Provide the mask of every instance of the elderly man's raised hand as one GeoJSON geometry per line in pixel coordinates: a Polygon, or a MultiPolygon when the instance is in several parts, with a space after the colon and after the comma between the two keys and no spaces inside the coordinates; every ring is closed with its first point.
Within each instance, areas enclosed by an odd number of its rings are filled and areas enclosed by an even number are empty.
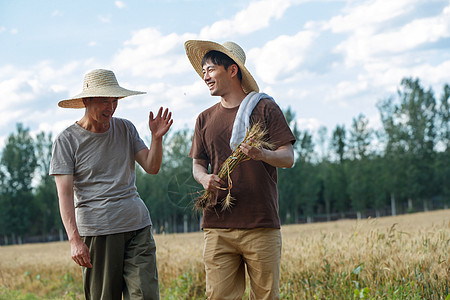
{"type": "Polygon", "coordinates": [[[152,134],[152,138],[157,138],[155,139],[161,138],[167,133],[171,126],[173,122],[173,121],[172,117],[171,119],[172,113],[166,108],[163,113],[163,107],[160,107],[160,108],[155,118],[152,111],[151,113],[150,111],[149,120],[149,127],[152,134]]]}

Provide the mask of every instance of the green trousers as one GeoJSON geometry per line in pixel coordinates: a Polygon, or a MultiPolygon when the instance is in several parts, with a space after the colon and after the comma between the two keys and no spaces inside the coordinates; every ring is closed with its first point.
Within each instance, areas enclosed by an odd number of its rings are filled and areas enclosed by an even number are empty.
{"type": "Polygon", "coordinates": [[[142,229],[130,232],[100,236],[88,236],[83,238],[90,251],[93,268],[87,268],[83,267],[83,278],[85,298],[89,300],[113,300],[130,299],[159,299],[159,294],[158,277],[156,263],[156,247],[155,242],[151,233],[151,225],[142,229]]]}

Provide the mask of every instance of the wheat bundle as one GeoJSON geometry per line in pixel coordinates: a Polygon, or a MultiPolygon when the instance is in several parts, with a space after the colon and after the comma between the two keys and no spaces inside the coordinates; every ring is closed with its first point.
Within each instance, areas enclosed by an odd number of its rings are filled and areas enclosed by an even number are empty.
{"type": "MultiPolygon", "coordinates": [[[[221,166],[218,175],[222,180],[227,182],[229,186],[219,189],[228,190],[228,194],[222,201],[222,210],[231,209],[234,199],[231,195],[232,183],[230,175],[231,173],[240,163],[250,159],[241,149],[240,146],[243,142],[254,147],[263,147],[269,149],[273,149],[274,146],[267,140],[267,131],[259,121],[251,126],[251,128],[247,130],[246,134],[243,140],[221,166]]],[[[195,206],[196,210],[201,210],[210,206],[212,198],[213,198],[215,193],[208,190],[204,190],[201,196],[196,199],[195,206]]]]}

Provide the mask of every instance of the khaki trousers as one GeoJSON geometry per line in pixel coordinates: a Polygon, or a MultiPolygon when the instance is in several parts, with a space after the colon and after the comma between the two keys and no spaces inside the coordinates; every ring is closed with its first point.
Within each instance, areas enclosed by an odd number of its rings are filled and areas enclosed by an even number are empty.
{"type": "Polygon", "coordinates": [[[159,294],[158,277],[156,263],[156,246],[151,231],[151,225],[142,229],[130,232],[102,236],[82,237],[90,251],[93,268],[87,268],[83,267],[83,278],[85,295],[86,299],[90,299],[97,300],[101,299],[110,300],[121,300],[123,294],[123,299],[159,299],[159,294]]]}
{"type": "Polygon", "coordinates": [[[204,229],[204,261],[206,273],[206,294],[209,299],[242,299],[246,287],[245,268],[246,267],[250,282],[250,299],[279,299],[279,286],[281,251],[282,244],[281,233],[279,229],[265,228],[259,228],[257,229],[204,229]]]}

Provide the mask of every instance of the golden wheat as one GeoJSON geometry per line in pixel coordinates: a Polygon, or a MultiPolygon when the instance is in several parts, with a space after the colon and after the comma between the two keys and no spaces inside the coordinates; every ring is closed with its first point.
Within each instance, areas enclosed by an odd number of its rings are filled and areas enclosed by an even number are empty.
{"type": "MultiPolygon", "coordinates": [[[[439,289],[450,281],[450,210],[437,211],[399,216],[360,220],[344,220],[332,222],[282,226],[283,243],[282,258],[281,289],[286,299],[313,298],[306,289],[308,278],[320,277],[324,287],[315,287],[315,295],[327,287],[327,281],[335,280],[330,274],[343,274],[343,280],[372,284],[371,289],[381,289],[381,285],[395,282],[416,282],[420,280],[433,288],[439,289]]],[[[81,282],[81,271],[70,258],[70,248],[67,242],[35,244],[0,247],[0,286],[10,290],[20,290],[44,297],[61,282],[64,276],[71,278],[76,282],[81,282]]],[[[202,261],[203,235],[198,233],[156,235],[158,268],[163,296],[165,287],[169,287],[172,282],[188,271],[197,274],[198,285],[204,286],[204,273],[202,261]]],[[[82,298],[80,290],[76,297],[82,298]]]]}

